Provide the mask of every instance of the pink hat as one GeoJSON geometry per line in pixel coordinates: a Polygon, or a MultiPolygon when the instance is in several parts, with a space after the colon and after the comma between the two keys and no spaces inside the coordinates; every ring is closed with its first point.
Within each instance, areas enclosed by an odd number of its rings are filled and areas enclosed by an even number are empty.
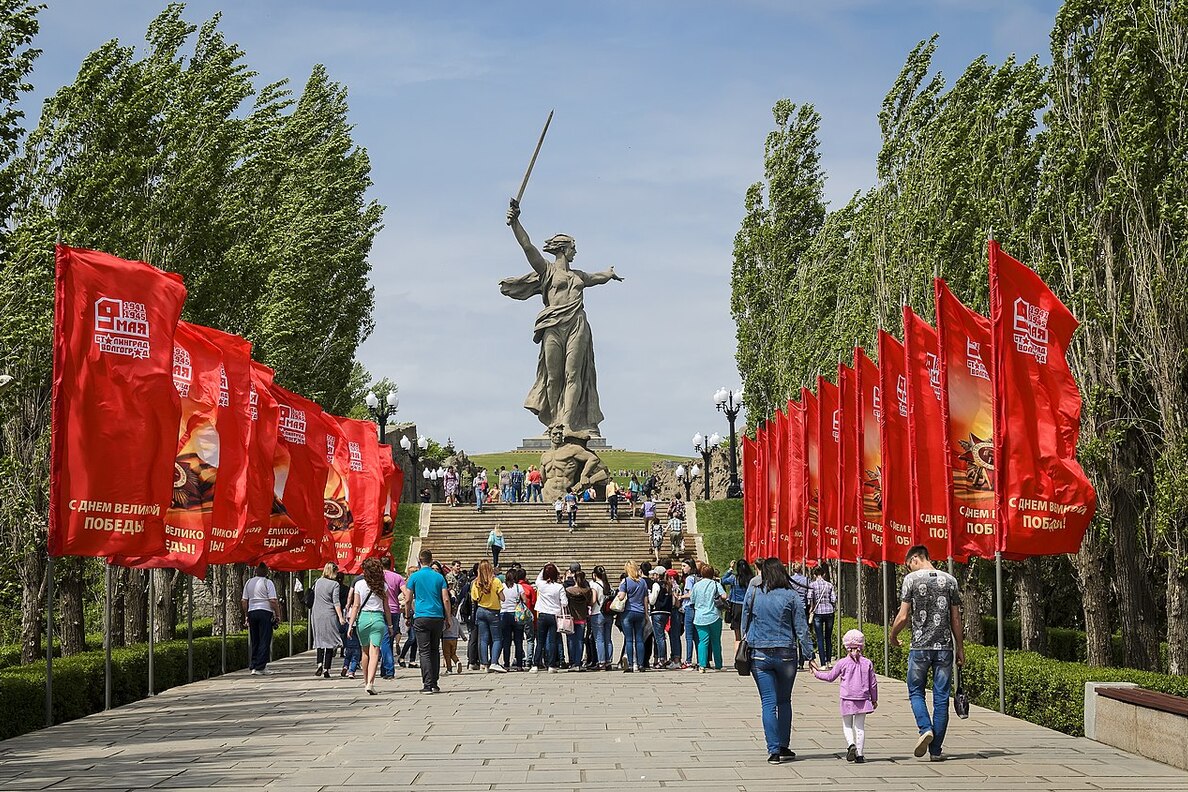
{"type": "Polygon", "coordinates": [[[844,647],[848,650],[857,648],[858,649],[864,648],[865,638],[864,634],[860,631],[856,629],[851,629],[844,634],[842,642],[844,647]]]}

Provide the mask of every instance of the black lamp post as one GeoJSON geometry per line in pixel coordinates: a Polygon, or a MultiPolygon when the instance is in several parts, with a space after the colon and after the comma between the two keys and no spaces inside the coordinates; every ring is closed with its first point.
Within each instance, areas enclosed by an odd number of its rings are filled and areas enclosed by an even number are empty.
{"type": "Polygon", "coordinates": [[[382,403],[374,392],[369,392],[365,398],[366,404],[370,412],[375,419],[379,428],[379,440],[380,444],[386,444],[386,429],[389,418],[397,412],[399,401],[396,391],[392,390],[388,392],[382,403]]]}
{"type": "Polygon", "coordinates": [[[714,401],[718,410],[725,413],[729,423],[730,457],[730,465],[729,480],[727,491],[727,498],[741,498],[743,494],[737,471],[737,453],[736,420],[743,404],[743,392],[741,388],[735,392],[722,387],[714,395],[714,401]]]}
{"type": "Polygon", "coordinates": [[[409,455],[412,463],[412,473],[411,480],[413,485],[414,495],[417,491],[419,477],[418,474],[418,464],[421,457],[424,452],[428,447],[427,439],[419,436],[415,443],[411,441],[407,435],[401,437],[400,444],[401,448],[409,455]]]}
{"type": "Polygon", "coordinates": [[[702,474],[704,481],[704,497],[707,501],[711,499],[710,484],[711,457],[713,452],[721,443],[721,437],[716,433],[712,434],[706,439],[698,432],[692,439],[693,448],[702,455],[703,463],[702,474]]]}
{"type": "Polygon", "coordinates": [[[700,475],[700,468],[694,463],[688,471],[682,464],[678,466],[675,473],[678,483],[683,484],[685,491],[685,498],[686,502],[691,501],[691,488],[693,480],[700,475]]]}

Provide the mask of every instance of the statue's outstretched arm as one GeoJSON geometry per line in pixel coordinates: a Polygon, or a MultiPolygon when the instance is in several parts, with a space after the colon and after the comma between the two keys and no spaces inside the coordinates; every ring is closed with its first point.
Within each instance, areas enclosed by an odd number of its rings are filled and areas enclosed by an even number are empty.
{"type": "Polygon", "coordinates": [[[508,222],[515,236],[525,253],[527,259],[533,270],[542,275],[547,267],[547,262],[541,253],[532,243],[527,233],[519,221],[520,209],[518,203],[513,199],[507,214],[508,222]]]}
{"type": "Polygon", "coordinates": [[[589,273],[581,272],[580,276],[585,286],[594,286],[604,284],[612,280],[623,282],[624,278],[616,274],[613,266],[606,271],[595,273],[589,273]]]}

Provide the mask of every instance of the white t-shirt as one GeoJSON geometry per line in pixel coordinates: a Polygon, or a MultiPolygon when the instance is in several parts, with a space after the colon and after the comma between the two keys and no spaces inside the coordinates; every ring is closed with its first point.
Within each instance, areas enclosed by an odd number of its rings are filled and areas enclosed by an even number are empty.
{"type": "Polygon", "coordinates": [[[606,595],[602,583],[596,579],[591,579],[590,584],[593,591],[593,601],[591,609],[591,614],[600,612],[601,608],[601,604],[606,595]]]}
{"type": "Polygon", "coordinates": [[[257,610],[272,611],[270,600],[278,598],[274,583],[266,577],[254,576],[245,582],[242,599],[248,600],[248,612],[257,610]]]}
{"type": "Polygon", "coordinates": [[[517,604],[522,600],[522,591],[518,583],[505,585],[500,594],[501,599],[500,610],[501,613],[509,612],[514,614],[517,604]]]}
{"type": "Polygon", "coordinates": [[[548,582],[538,578],[535,586],[538,593],[536,612],[557,615],[561,613],[562,608],[568,606],[568,598],[562,584],[548,582]]]}
{"type": "Polygon", "coordinates": [[[361,577],[353,584],[355,596],[361,607],[361,611],[372,612],[383,612],[385,603],[385,596],[381,593],[372,593],[365,579],[361,577]]]}

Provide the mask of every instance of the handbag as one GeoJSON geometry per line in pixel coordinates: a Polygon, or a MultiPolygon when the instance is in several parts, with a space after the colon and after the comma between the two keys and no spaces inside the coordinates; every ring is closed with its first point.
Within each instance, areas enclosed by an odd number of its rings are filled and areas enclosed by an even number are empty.
{"type": "Polygon", "coordinates": [[[626,592],[618,592],[615,597],[611,602],[609,607],[612,612],[621,613],[625,611],[627,604],[627,596],[626,592]]]}
{"type": "MultiPolygon", "coordinates": [[[[736,670],[740,676],[747,676],[751,675],[752,667],[752,650],[745,634],[742,634],[736,648],[735,660],[734,662],[736,670]]],[[[746,614],[749,628],[750,617],[754,600],[753,596],[751,600],[748,604],[746,614]]],[[[758,597],[758,590],[754,596],[758,597]]]]}
{"type": "Polygon", "coordinates": [[[969,700],[963,686],[960,666],[955,666],[956,687],[953,699],[954,711],[958,718],[965,719],[969,717],[969,700]]]}
{"type": "Polygon", "coordinates": [[[569,635],[575,633],[574,621],[567,608],[563,608],[561,614],[556,617],[557,632],[562,634],[569,635]]]}

